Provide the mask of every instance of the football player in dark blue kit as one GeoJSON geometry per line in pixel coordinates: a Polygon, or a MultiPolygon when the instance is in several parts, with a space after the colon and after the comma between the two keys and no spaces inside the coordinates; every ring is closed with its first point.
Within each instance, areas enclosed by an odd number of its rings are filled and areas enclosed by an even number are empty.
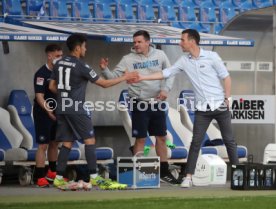
{"type": "Polygon", "coordinates": [[[95,138],[94,131],[91,119],[91,115],[90,111],[85,104],[85,96],[87,84],[89,81],[104,88],[110,87],[119,83],[133,78],[137,78],[138,74],[137,72],[129,73],[127,72],[120,77],[110,80],[106,80],[98,76],[98,74],[88,65],[80,59],[85,56],[86,50],[86,44],[87,40],[85,36],[81,34],[73,34],[65,41],[70,52],[70,55],[64,57],[56,63],[51,77],[50,86],[49,86],[52,91],[57,93],[57,107],[56,111],[57,115],[57,129],[56,140],[63,142],[58,158],[57,171],[57,175],[54,181],[54,185],[58,187],[68,184],[63,178],[66,168],[69,154],[74,140],[79,139],[83,139],[85,144],[85,155],[87,162],[90,179],[90,183],[103,189],[122,189],[127,187],[124,185],[104,179],[97,174],[96,166],[95,138]]]}
{"type": "Polygon", "coordinates": [[[55,177],[56,173],[56,165],[58,148],[58,144],[55,140],[56,122],[56,118],[52,111],[50,107],[51,105],[46,102],[52,99],[55,99],[55,95],[49,90],[49,81],[52,71],[54,63],[56,60],[61,58],[62,54],[62,50],[60,46],[56,44],[51,44],[46,46],[45,51],[47,58],[47,63],[40,68],[34,75],[34,83],[35,97],[34,101],[33,114],[35,126],[36,136],[36,141],[38,144],[38,148],[36,154],[36,174],[38,179],[36,184],[40,187],[45,187],[49,186],[48,180],[53,181],[55,177]],[[49,163],[49,168],[47,173],[45,177],[45,170],[46,150],[49,163]]]}

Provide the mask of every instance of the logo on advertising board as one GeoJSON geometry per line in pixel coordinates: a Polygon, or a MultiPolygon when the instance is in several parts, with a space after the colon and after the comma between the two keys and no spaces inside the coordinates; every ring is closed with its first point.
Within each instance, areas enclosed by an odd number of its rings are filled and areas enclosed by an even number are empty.
{"type": "Polygon", "coordinates": [[[237,96],[233,96],[231,115],[233,124],[234,123],[248,123],[257,124],[261,123],[266,124],[270,124],[275,122],[274,115],[274,105],[275,101],[274,96],[270,95],[235,95],[237,96]]]}

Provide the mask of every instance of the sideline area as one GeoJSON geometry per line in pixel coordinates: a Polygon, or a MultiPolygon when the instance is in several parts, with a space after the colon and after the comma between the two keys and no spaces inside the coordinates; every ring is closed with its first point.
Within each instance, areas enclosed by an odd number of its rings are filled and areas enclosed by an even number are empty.
{"type": "Polygon", "coordinates": [[[213,198],[238,197],[245,196],[243,197],[266,196],[274,196],[276,199],[276,190],[250,190],[245,191],[231,190],[230,187],[230,183],[223,185],[214,186],[194,187],[187,189],[182,188],[165,184],[162,183],[159,189],[118,190],[114,191],[97,190],[94,188],[90,191],[61,191],[57,189],[52,187],[48,188],[39,188],[35,186],[24,187],[16,185],[0,185],[0,203],[20,203],[49,202],[71,201],[90,200],[95,200],[99,201],[104,200],[112,200],[142,198],[158,198],[162,197],[171,198],[213,198]]]}

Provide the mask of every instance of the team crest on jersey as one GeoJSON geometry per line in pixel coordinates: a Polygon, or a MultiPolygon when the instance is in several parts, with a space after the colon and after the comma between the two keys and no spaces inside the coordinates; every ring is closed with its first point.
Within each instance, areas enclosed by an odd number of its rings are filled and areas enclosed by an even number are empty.
{"type": "Polygon", "coordinates": [[[44,82],[44,78],[40,77],[37,77],[36,81],[36,85],[38,85],[43,86],[44,82]]]}
{"type": "Polygon", "coordinates": [[[92,78],[95,78],[97,75],[95,71],[93,70],[92,69],[89,73],[92,78]]]}

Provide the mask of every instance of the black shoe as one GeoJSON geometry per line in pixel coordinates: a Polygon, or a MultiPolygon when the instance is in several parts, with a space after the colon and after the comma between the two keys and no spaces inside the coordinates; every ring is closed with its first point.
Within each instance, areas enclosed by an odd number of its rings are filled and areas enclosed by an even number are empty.
{"type": "Polygon", "coordinates": [[[163,182],[168,183],[174,185],[181,184],[181,181],[177,180],[171,173],[169,173],[165,175],[160,177],[160,181],[163,182]]]}

